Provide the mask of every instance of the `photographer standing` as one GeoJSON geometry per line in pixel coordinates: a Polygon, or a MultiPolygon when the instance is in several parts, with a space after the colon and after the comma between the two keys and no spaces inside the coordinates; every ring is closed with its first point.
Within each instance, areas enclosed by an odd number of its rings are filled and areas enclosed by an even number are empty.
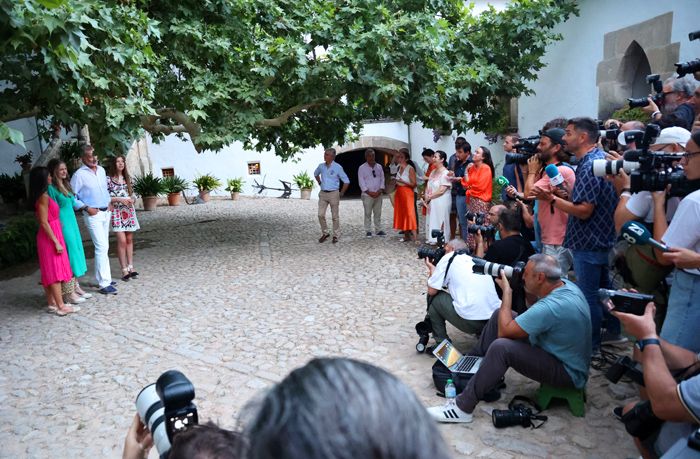
{"type": "Polygon", "coordinates": [[[655,122],[666,127],[677,126],[690,130],[694,124],[696,115],[700,107],[694,105],[697,99],[693,97],[698,83],[689,75],[682,78],[671,77],[665,80],[662,91],[663,96],[660,109],[650,96],[648,99],[649,104],[641,109],[650,115],[652,122],[655,122]]]}
{"type": "MultiPolygon", "coordinates": [[[[644,458],[660,457],[679,458],[700,457],[700,450],[690,448],[689,436],[697,429],[700,422],[700,375],[691,376],[677,384],[670,370],[686,370],[685,375],[691,375],[699,370],[698,355],[686,349],[670,344],[656,335],[656,326],[654,320],[655,307],[653,303],[649,303],[643,316],[611,311],[622,322],[626,331],[635,337],[642,356],[644,382],[649,401],[630,404],[623,411],[622,419],[630,433],[635,435],[635,444],[644,458]],[[647,436],[635,430],[634,426],[649,431],[653,422],[662,423],[660,429],[647,436]],[[637,438],[643,435],[647,438],[637,438]]],[[[700,444],[696,444],[696,448],[700,448],[700,444]]]]}
{"type": "MultiPolygon", "coordinates": [[[[429,306],[428,311],[436,344],[440,344],[445,339],[449,339],[444,321],[447,321],[463,332],[471,334],[479,334],[494,310],[498,309],[500,303],[493,282],[489,277],[473,273],[472,269],[473,265],[472,257],[464,253],[454,253],[463,251],[466,247],[465,242],[459,239],[453,239],[445,245],[446,253],[435,267],[426,257],[425,263],[428,268],[428,274],[427,289],[429,306]]],[[[432,349],[428,348],[425,352],[432,353],[432,349]]]]}
{"type": "Polygon", "coordinates": [[[479,369],[456,399],[456,406],[438,406],[427,409],[437,422],[460,423],[472,422],[474,409],[485,394],[497,386],[509,368],[535,381],[558,387],[583,388],[587,382],[591,351],[591,334],[590,315],[586,300],[579,288],[570,281],[561,279],[561,271],[555,259],[547,255],[539,254],[531,256],[523,274],[524,290],[539,300],[520,316],[511,309],[512,292],[508,279],[502,271],[498,281],[503,291],[503,300],[499,310],[494,313],[486,325],[476,346],[468,355],[484,356],[479,369]]]}

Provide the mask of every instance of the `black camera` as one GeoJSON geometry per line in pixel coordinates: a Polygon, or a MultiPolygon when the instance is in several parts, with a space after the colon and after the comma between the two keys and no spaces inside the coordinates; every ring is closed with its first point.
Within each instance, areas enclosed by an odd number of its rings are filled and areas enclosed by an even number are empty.
{"type": "Polygon", "coordinates": [[[472,259],[474,264],[472,268],[473,273],[484,275],[490,275],[493,277],[500,277],[500,271],[503,270],[507,278],[510,280],[511,286],[515,287],[521,284],[524,270],[526,264],[523,262],[518,262],[512,266],[489,262],[483,259],[476,257],[472,259]]]}
{"type": "Polygon", "coordinates": [[[523,427],[533,427],[533,419],[540,419],[543,417],[534,415],[531,409],[522,404],[514,404],[511,409],[505,410],[497,410],[495,408],[492,412],[492,419],[493,425],[497,428],[501,428],[519,425],[523,427]]]}
{"type": "MultiPolygon", "coordinates": [[[[663,83],[660,79],[660,75],[656,74],[651,74],[646,76],[646,82],[651,85],[654,94],[651,98],[657,105],[663,101],[663,83]]],[[[645,107],[649,105],[648,98],[644,97],[645,98],[628,98],[630,108],[645,107]]]]}
{"type": "Polygon", "coordinates": [[[184,374],[176,370],[170,370],[165,372],[157,379],[156,383],[150,384],[143,388],[136,399],[136,408],[142,422],[150,431],[157,450],[161,458],[167,457],[173,440],[176,435],[198,424],[198,416],[196,407],[192,401],[195,396],[194,386],[184,374]]]}
{"type": "Polygon", "coordinates": [[[467,212],[465,216],[467,221],[470,221],[477,225],[484,225],[484,222],[485,224],[487,218],[487,214],[483,212],[467,212]]]}
{"type": "Polygon", "coordinates": [[[417,251],[417,255],[419,259],[427,258],[433,266],[438,264],[438,263],[446,253],[444,234],[441,230],[437,230],[433,229],[430,236],[437,239],[437,245],[435,246],[428,244],[424,244],[419,247],[417,251]]]}
{"type": "Polygon", "coordinates": [[[416,351],[419,353],[424,353],[426,349],[430,336],[433,331],[432,324],[429,315],[426,315],[423,321],[419,322],[415,325],[415,330],[419,337],[419,341],[416,345],[416,351]]]}
{"type": "Polygon", "coordinates": [[[681,78],[688,74],[692,74],[700,70],[700,58],[683,63],[678,63],[674,64],[676,67],[676,72],[678,73],[678,77],[681,78]]]}
{"type": "Polygon", "coordinates": [[[617,384],[622,377],[626,376],[639,385],[644,386],[643,372],[640,367],[639,363],[626,356],[621,356],[609,367],[605,375],[608,380],[614,384],[617,384]]]}
{"type": "Polygon", "coordinates": [[[598,292],[600,299],[603,301],[610,299],[614,306],[614,310],[618,312],[627,313],[641,316],[645,314],[646,306],[649,302],[654,300],[654,296],[646,294],[631,292],[627,292],[620,290],[612,290],[601,288],[598,292]]]}
{"type": "Polygon", "coordinates": [[[626,430],[629,434],[642,440],[646,439],[656,432],[660,428],[664,421],[660,419],[653,413],[652,409],[651,402],[647,400],[638,403],[629,411],[622,416],[621,420],[624,424],[626,430]]]}
{"type": "Polygon", "coordinates": [[[468,225],[467,230],[469,234],[476,234],[480,231],[483,238],[488,239],[492,239],[495,237],[496,229],[493,225],[485,225],[475,224],[473,225],[468,225]]]}

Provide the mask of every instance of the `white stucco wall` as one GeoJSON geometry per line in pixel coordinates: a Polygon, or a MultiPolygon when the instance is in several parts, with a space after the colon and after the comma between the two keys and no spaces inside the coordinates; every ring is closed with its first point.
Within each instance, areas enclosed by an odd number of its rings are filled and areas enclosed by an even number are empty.
{"type": "MultiPolygon", "coordinates": [[[[558,117],[589,116],[597,119],[598,107],[598,88],[596,82],[597,65],[603,58],[605,33],[615,31],[673,11],[672,43],[680,42],[680,60],[684,62],[700,57],[700,41],[688,42],[688,33],[700,29],[700,2],[696,0],[673,0],[660,2],[645,0],[628,0],[617,2],[592,0],[579,2],[580,15],[557,27],[565,39],[550,46],[545,57],[546,67],[539,72],[538,80],[528,85],[536,92],[534,96],[523,97],[519,99],[518,120],[520,134],[527,136],[536,134],[546,121],[558,117]]],[[[652,73],[657,73],[657,69],[652,68],[652,73]]]]}

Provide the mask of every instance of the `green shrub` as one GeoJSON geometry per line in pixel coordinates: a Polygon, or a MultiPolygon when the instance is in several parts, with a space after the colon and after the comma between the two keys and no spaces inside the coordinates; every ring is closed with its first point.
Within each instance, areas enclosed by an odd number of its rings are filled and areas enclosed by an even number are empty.
{"type": "Polygon", "coordinates": [[[176,176],[163,177],[162,182],[163,191],[167,194],[179,193],[188,189],[190,185],[186,180],[180,177],[175,175],[176,176]]]}
{"type": "Polygon", "coordinates": [[[242,177],[237,177],[239,178],[229,179],[227,181],[227,186],[224,190],[231,192],[241,192],[244,184],[245,182],[242,177]]]}
{"type": "Polygon", "coordinates": [[[193,181],[194,185],[197,186],[199,191],[213,191],[221,187],[222,183],[219,179],[210,174],[205,174],[195,178],[193,181]]]}
{"type": "Polygon", "coordinates": [[[296,185],[301,189],[312,189],[314,186],[314,181],[308,173],[305,171],[301,173],[293,176],[293,180],[296,185]]]}
{"type": "Polygon", "coordinates": [[[162,179],[153,175],[150,171],[148,174],[139,177],[135,177],[133,184],[133,190],[138,196],[145,197],[160,196],[163,192],[162,179]]]}
{"type": "Polygon", "coordinates": [[[29,215],[25,215],[10,219],[5,226],[0,226],[0,254],[0,268],[5,268],[36,257],[36,237],[38,229],[38,224],[35,218],[29,215]]]}

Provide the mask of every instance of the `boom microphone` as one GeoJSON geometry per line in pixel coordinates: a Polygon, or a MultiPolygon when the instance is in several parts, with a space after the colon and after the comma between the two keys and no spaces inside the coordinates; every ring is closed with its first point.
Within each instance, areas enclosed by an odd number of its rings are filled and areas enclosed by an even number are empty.
{"type": "Polygon", "coordinates": [[[622,227],[621,234],[624,239],[631,244],[642,245],[649,244],[662,251],[666,252],[670,249],[668,246],[652,238],[650,233],[647,228],[635,221],[627,221],[622,227]]]}

